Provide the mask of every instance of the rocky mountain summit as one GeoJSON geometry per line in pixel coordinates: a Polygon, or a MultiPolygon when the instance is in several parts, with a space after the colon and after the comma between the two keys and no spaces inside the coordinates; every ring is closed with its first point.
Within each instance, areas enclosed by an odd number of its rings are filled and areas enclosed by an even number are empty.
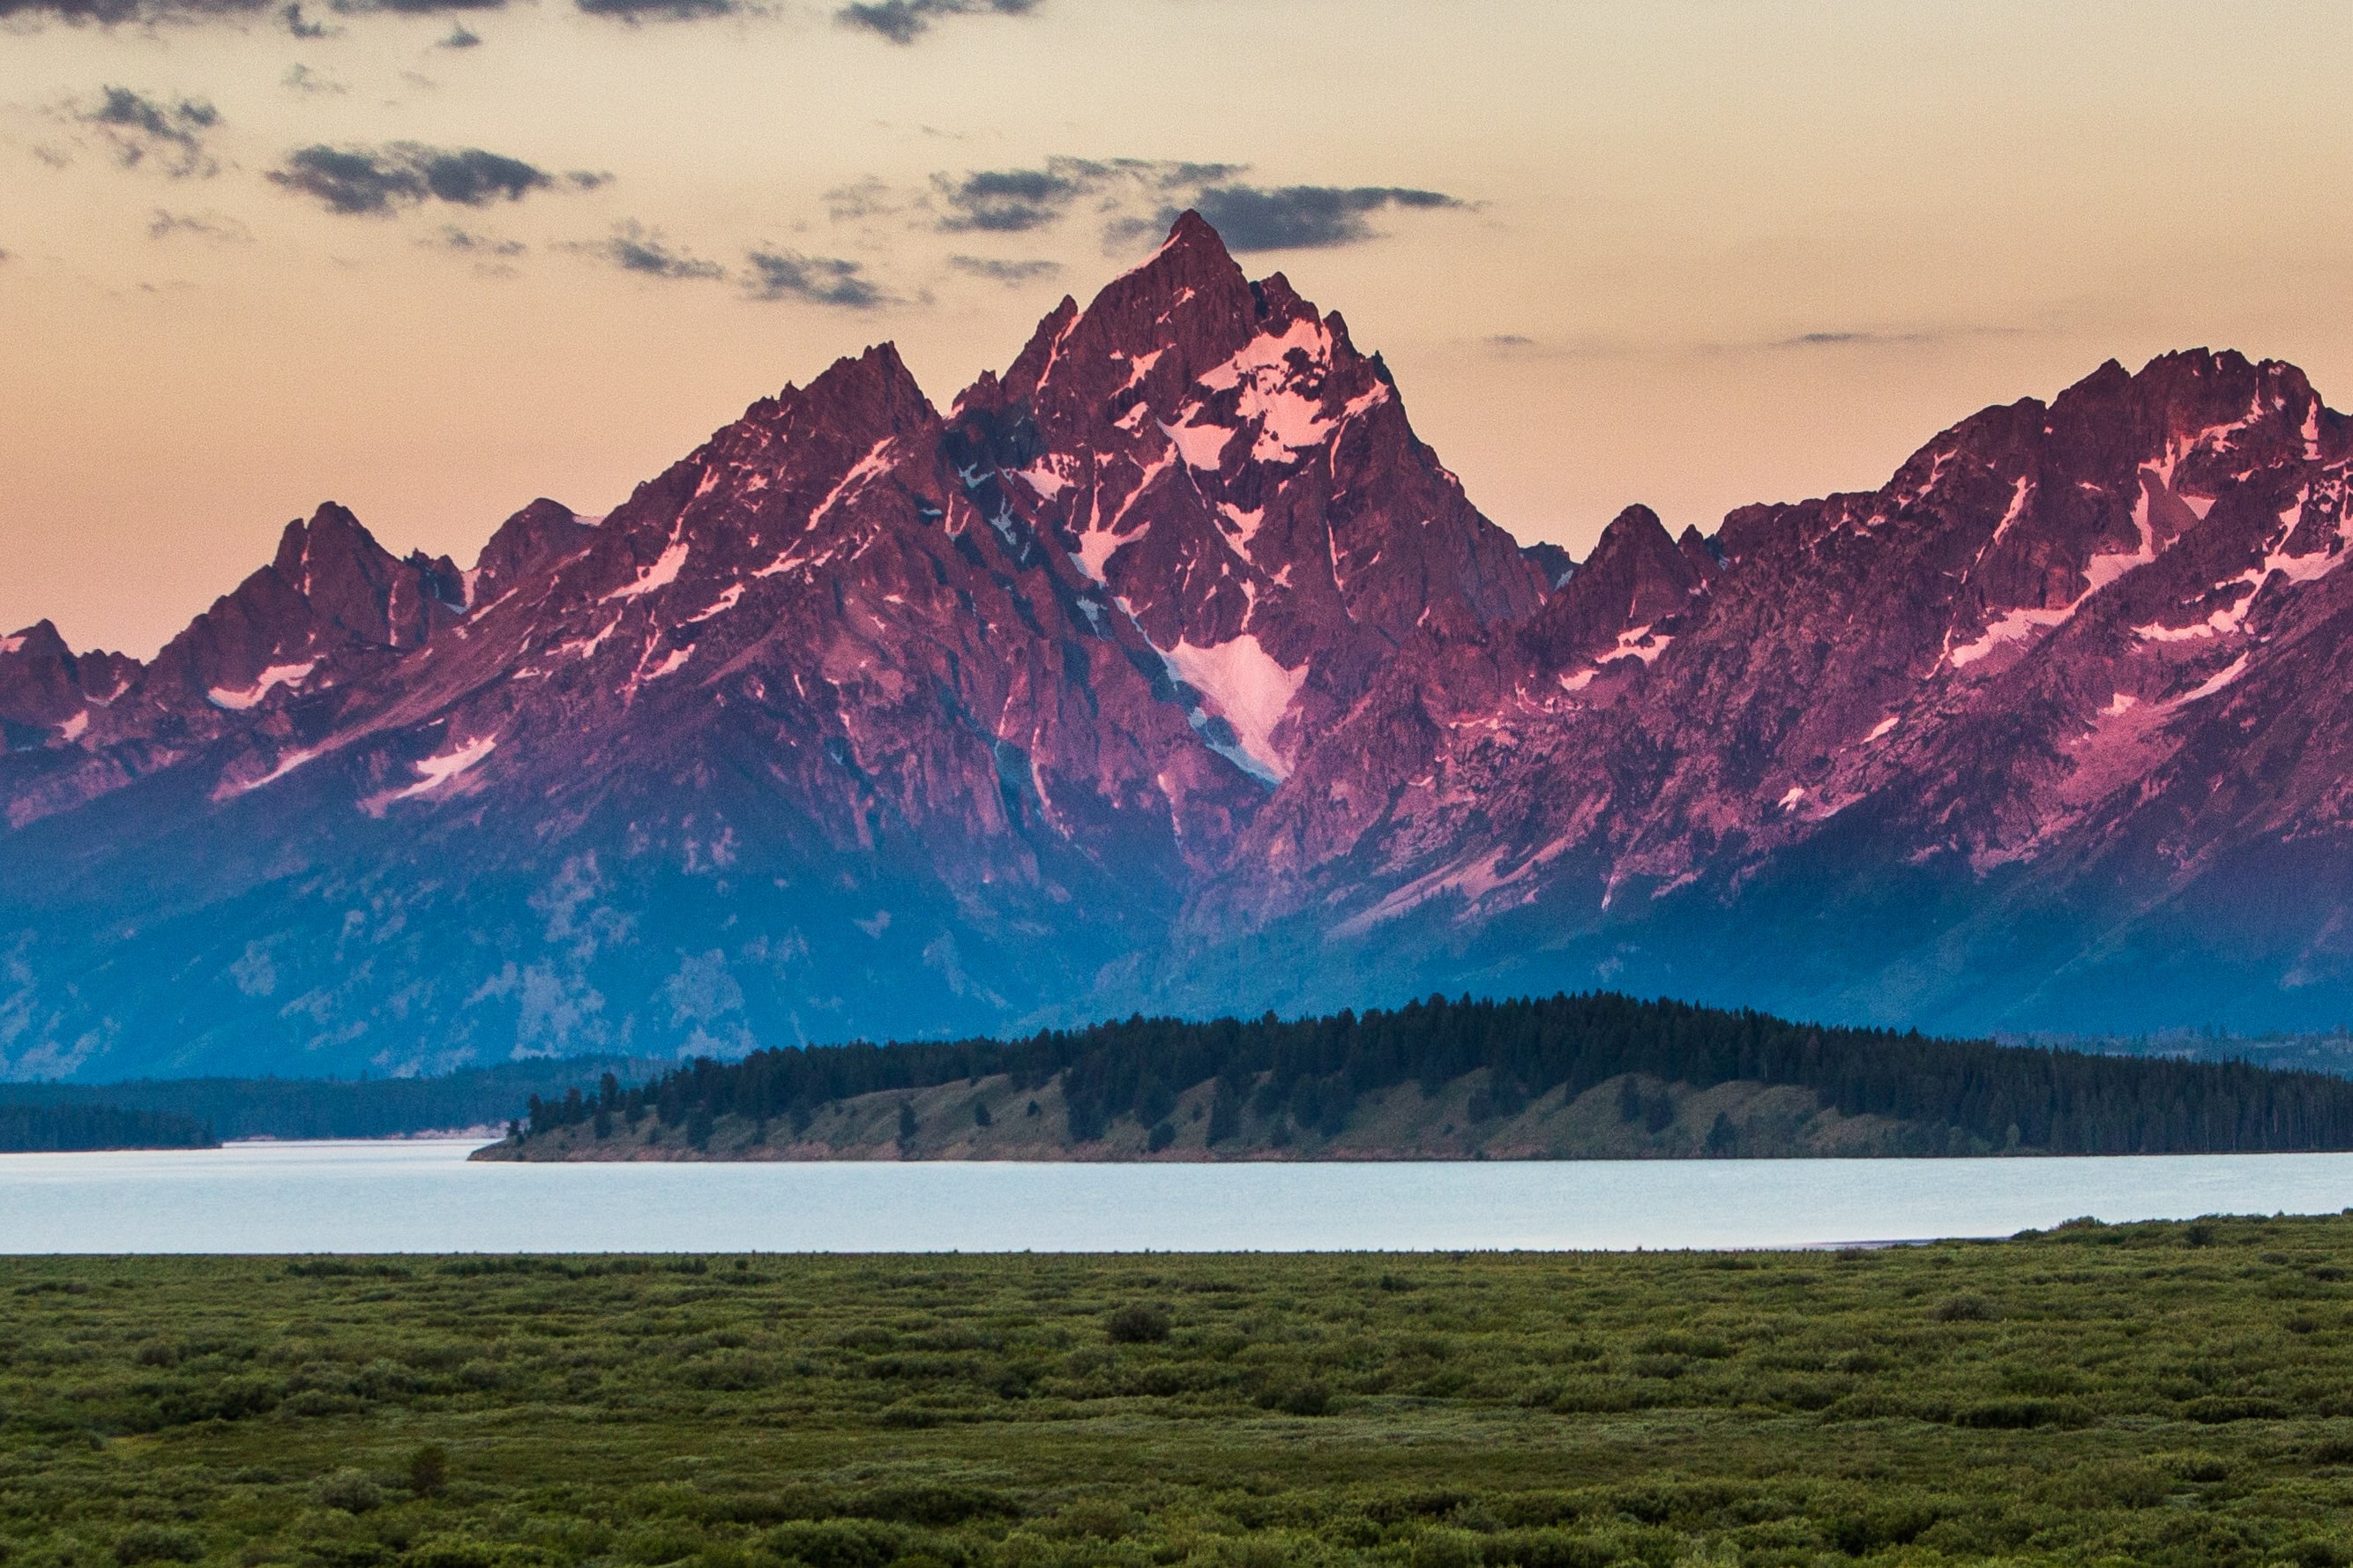
{"type": "Polygon", "coordinates": [[[1276,276],[1253,283],[1189,214],[1157,253],[1082,307],[1066,299],[1013,362],[939,410],[886,344],[761,402],[600,520],[537,500],[497,528],[473,567],[388,551],[332,502],[287,528],[276,555],[147,662],[69,649],[47,622],[0,640],[0,1072],[23,1078],[221,1070],[413,1070],[546,1051],[734,1052],[756,1044],[1004,1030],[1125,1010],[1356,1006],[1430,990],[1614,986],[1941,1028],[2336,1024],[2353,987],[2343,632],[2348,427],[2291,366],[2194,351],[1973,416],[1931,441],[1879,492],[1739,510],[1709,536],[1629,507],[1583,563],[1510,539],[1414,434],[1388,369],[1276,276]]]}

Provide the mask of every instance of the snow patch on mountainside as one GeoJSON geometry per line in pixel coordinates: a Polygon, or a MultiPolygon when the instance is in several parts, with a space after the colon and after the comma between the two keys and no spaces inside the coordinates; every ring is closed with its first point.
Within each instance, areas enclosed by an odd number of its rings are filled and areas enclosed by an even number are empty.
{"type": "Polygon", "coordinates": [[[496,736],[486,735],[459,744],[413,764],[419,781],[402,789],[373,795],[360,803],[363,810],[378,816],[387,805],[404,800],[426,797],[448,789],[491,753],[497,746],[496,736]]]}
{"type": "Polygon", "coordinates": [[[1248,761],[1233,759],[1258,775],[1277,783],[1289,775],[1290,764],[1271,742],[1271,732],[1287,711],[1307,673],[1306,665],[1286,669],[1267,652],[1253,634],[1244,634],[1226,642],[1205,647],[1181,641],[1163,655],[1176,677],[1198,690],[1236,732],[1238,749],[1248,761]]]}
{"type": "Polygon", "coordinates": [[[1214,425],[1200,425],[1188,422],[1176,425],[1162,424],[1160,427],[1191,468],[1214,473],[1219,468],[1222,453],[1236,433],[1233,428],[1214,425]]]}
{"type": "Polygon", "coordinates": [[[690,542],[675,534],[661,554],[653,564],[642,570],[632,582],[604,595],[604,602],[634,598],[654,592],[668,585],[676,580],[691,552],[690,542]]]}
{"type": "Polygon", "coordinates": [[[207,700],[215,707],[228,710],[245,710],[255,707],[277,686],[285,685],[290,688],[298,686],[314,670],[317,661],[313,659],[295,664],[275,665],[262,670],[251,687],[241,689],[216,688],[207,690],[207,700]]]}

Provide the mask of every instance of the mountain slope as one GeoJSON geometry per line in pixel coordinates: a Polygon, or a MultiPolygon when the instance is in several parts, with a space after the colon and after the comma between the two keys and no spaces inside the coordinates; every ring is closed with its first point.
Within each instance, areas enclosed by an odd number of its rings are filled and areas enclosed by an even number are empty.
{"type": "Polygon", "coordinates": [[[2345,551],[2353,431],[2290,366],[2195,351],[1972,416],[1930,441],[1879,491],[1737,510],[1710,537],[1630,507],[1584,563],[1514,544],[1413,434],[1389,372],[1277,276],[1252,283],[1189,214],[1157,253],[1081,306],[1066,299],[1013,362],[939,410],[886,344],[759,403],[600,520],[537,500],[498,528],[473,566],[390,552],[332,502],[288,527],[276,555],[148,662],[69,650],[47,622],[0,641],[0,1071],[12,1076],[431,1068],[550,1051],[728,1052],[797,1040],[973,1033],[1144,1007],[1355,1006],[1440,988],[1633,986],[1822,1016],[1965,1028],[2334,1024],[2353,990],[2345,551]]]}
{"type": "Polygon", "coordinates": [[[1527,625],[1398,666],[1256,821],[1230,877],[1195,923],[1205,935],[1242,920],[1337,931],[1431,978],[1587,978],[1920,1024],[2116,1027],[2229,1016],[2318,1024],[2342,1017],[2345,813],[2342,658],[2348,428],[2290,367],[2200,353],[2164,357],[2136,377],[2111,364],[2053,402],[1989,410],[1930,442],[1880,492],[1736,512],[1712,543],[1718,573],[1633,512],[1527,625]],[[1578,604],[1578,585],[1608,572],[1610,590],[1578,604]]]}

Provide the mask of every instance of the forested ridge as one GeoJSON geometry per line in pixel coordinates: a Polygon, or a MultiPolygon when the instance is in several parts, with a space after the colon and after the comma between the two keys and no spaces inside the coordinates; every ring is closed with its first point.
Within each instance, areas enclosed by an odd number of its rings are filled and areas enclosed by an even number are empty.
{"type": "Polygon", "coordinates": [[[45,1152],[141,1148],[213,1148],[219,1143],[210,1124],[186,1115],[99,1104],[0,1105],[0,1152],[45,1152]]]}
{"type": "Polygon", "coordinates": [[[566,1089],[596,1082],[600,1070],[649,1078],[661,1064],[618,1057],[530,1059],[427,1077],[320,1079],[276,1078],[211,1078],[132,1080],[101,1084],[19,1083],[0,1085],[0,1119],[31,1113],[26,1125],[37,1124],[43,1111],[149,1115],[210,1128],[221,1138],[337,1139],[386,1137],[503,1123],[522,1111],[533,1093],[560,1097],[566,1089]]]}
{"type": "Polygon", "coordinates": [[[2015,1151],[2071,1154],[2277,1152],[2353,1148],[2353,1081],[2316,1072],[2271,1070],[2245,1063],[2141,1058],[1789,1022],[1761,1013],[1597,993],[1503,1001],[1433,998],[1395,1009],[1294,1020],[1133,1018],[1013,1039],[765,1049],[732,1064],[697,1059],[634,1088],[607,1074],[599,1090],[534,1100],[515,1142],[591,1122],[599,1139],[649,1119],[702,1136],[723,1117],[804,1126],[823,1107],[863,1095],[1007,1077],[1018,1088],[1058,1083],[1071,1143],[1092,1142],[1123,1118],[1159,1131],[1185,1089],[1214,1081],[1206,1142],[1231,1138],[1247,1112],[1307,1136],[1339,1133],[1364,1096],[1413,1083],[1427,1096],[1477,1071],[1487,1076],[1467,1107],[1472,1118],[1506,1117],[1557,1089],[1572,1097],[1620,1079],[1630,1121],[1642,1114],[1642,1079],[1701,1089],[1738,1081],[1805,1089],[1841,1115],[1882,1117],[1925,1131],[1906,1152],[2015,1151]]]}

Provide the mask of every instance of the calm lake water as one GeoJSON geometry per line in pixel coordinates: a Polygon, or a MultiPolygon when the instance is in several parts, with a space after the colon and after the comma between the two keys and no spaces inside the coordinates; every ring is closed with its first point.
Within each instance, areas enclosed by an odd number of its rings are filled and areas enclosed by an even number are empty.
{"type": "Polygon", "coordinates": [[[540,1251],[975,1251],[1778,1247],[1848,1242],[2003,1235],[2085,1214],[2114,1221],[2231,1212],[2333,1213],[2353,1204],[2353,1154],[2064,1159],[1250,1164],[836,1163],[466,1164],[471,1142],[249,1143],[212,1151],[0,1155],[0,1253],[540,1251]]]}

